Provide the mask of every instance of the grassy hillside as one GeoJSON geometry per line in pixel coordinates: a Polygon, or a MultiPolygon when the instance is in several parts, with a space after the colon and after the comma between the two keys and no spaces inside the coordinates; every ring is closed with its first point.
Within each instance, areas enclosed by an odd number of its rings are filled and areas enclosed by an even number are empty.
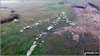
{"type": "MultiPolygon", "coordinates": [[[[57,3],[62,0],[50,1],[52,0],[45,1],[47,0],[42,1],[43,0],[39,1],[34,1],[26,2],[28,1],[23,2],[9,3],[8,4],[6,3],[2,4],[2,6],[6,6],[9,8],[5,10],[0,10],[0,18],[4,18],[4,17],[9,15],[10,11],[11,10],[15,10],[16,12],[16,13],[20,14],[20,18],[18,22],[16,23],[12,22],[8,22],[3,24],[1,24],[1,38],[0,36],[1,40],[1,52],[2,50],[1,54],[4,55],[26,55],[27,52],[33,43],[33,41],[34,41],[36,37],[32,37],[35,35],[40,34],[40,32],[45,31],[45,30],[51,23],[52,22],[48,23],[43,23],[38,26],[35,26],[34,28],[26,30],[25,32],[21,33],[20,34],[20,30],[24,27],[28,25],[33,25],[31,24],[35,23],[40,20],[44,20],[50,18],[50,20],[55,20],[55,17],[57,17],[59,13],[63,12],[64,11],[65,11],[67,16],[68,16],[70,20],[73,20],[72,16],[70,14],[71,10],[70,6],[71,2],[76,1],[74,0],[68,0],[68,3],[67,4],[63,4],[61,5],[57,3]],[[34,29],[35,28],[37,29],[34,29]]],[[[77,45],[75,42],[68,38],[68,31],[67,33],[61,36],[57,36],[52,34],[52,33],[47,34],[43,39],[45,42],[46,43],[43,43],[41,47],[38,46],[32,53],[32,55],[68,55],[66,54],[73,55],[78,53],[69,47],[68,46],[68,45],[71,46],[70,44],[74,44],[73,43],[77,45]],[[70,43],[68,42],[73,41],[70,43]],[[69,39],[68,41],[66,40],[69,39]],[[66,42],[68,43],[65,43],[66,42]]],[[[91,1],[92,2],[98,5],[99,7],[100,5],[99,0],[96,2],[93,1],[95,0],[91,1]]],[[[62,24],[66,24],[62,22],[61,21],[62,25],[59,25],[58,29],[61,26],[66,26],[62,24]]],[[[77,4],[79,4],[79,5],[83,2],[78,0],[77,4]]],[[[55,30],[54,28],[53,30],[55,30]]]]}

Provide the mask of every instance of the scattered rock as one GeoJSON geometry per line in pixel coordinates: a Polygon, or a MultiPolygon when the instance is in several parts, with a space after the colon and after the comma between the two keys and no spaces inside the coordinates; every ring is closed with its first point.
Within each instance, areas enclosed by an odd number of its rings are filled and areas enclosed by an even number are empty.
{"type": "Polygon", "coordinates": [[[20,30],[21,34],[24,30],[20,30]]]}
{"type": "Polygon", "coordinates": [[[47,27],[47,30],[51,30],[53,27],[54,26],[51,26],[47,27]]]}
{"type": "Polygon", "coordinates": [[[79,39],[79,34],[78,36],[77,34],[73,36],[73,40],[77,41],[78,43],[79,39]]]}
{"type": "Polygon", "coordinates": [[[68,23],[72,26],[75,26],[76,24],[72,22],[73,23],[68,23]]]}
{"type": "Polygon", "coordinates": [[[27,56],[31,56],[30,55],[37,45],[32,45],[30,49],[29,51],[28,49],[27,56]]]}
{"type": "Polygon", "coordinates": [[[39,23],[35,23],[36,26],[40,24],[39,23]]]}
{"type": "Polygon", "coordinates": [[[40,41],[43,43],[44,43],[44,40],[40,41]]]}
{"type": "Polygon", "coordinates": [[[26,29],[32,28],[30,26],[26,26],[25,30],[26,29]]]}
{"type": "Polygon", "coordinates": [[[36,40],[40,39],[38,38],[37,36],[36,40]]]}
{"type": "Polygon", "coordinates": [[[19,21],[16,19],[14,19],[13,22],[15,22],[15,23],[19,21]]]}
{"type": "Polygon", "coordinates": [[[36,41],[34,41],[33,43],[35,46],[36,42],[36,41]]]}

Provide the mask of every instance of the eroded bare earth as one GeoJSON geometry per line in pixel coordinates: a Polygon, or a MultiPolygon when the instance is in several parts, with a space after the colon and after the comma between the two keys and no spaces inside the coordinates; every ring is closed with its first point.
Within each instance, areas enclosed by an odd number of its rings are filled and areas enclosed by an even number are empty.
{"type": "Polygon", "coordinates": [[[73,13],[74,11],[75,16],[75,20],[76,21],[72,22],[76,24],[76,26],[68,26],[57,29],[54,33],[55,34],[61,35],[62,33],[68,31],[70,29],[74,32],[73,39],[74,40],[78,41],[79,39],[79,35],[82,34],[89,33],[90,34],[95,38],[96,38],[100,39],[100,12],[95,8],[87,4],[87,7],[85,9],[81,8],[72,8],[73,13]]]}

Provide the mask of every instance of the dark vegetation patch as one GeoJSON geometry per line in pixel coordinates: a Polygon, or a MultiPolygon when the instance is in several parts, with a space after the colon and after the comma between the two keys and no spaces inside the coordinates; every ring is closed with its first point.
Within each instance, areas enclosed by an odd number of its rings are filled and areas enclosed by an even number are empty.
{"type": "Polygon", "coordinates": [[[5,18],[0,19],[0,22],[1,24],[12,21],[15,19],[19,19],[19,14],[13,12],[16,12],[12,10],[10,16],[9,16],[5,18]]]}

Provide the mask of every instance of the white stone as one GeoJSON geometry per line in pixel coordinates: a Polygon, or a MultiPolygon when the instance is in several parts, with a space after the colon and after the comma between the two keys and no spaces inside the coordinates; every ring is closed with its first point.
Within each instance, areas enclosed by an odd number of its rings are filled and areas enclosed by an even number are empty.
{"type": "Polygon", "coordinates": [[[47,32],[42,32],[43,35],[47,34],[47,32]]]}
{"type": "Polygon", "coordinates": [[[68,23],[69,23],[69,21],[65,21],[68,23]]]}
{"type": "Polygon", "coordinates": [[[31,52],[32,51],[28,50],[27,55],[28,56],[30,56],[31,52]]]}
{"type": "Polygon", "coordinates": [[[63,15],[65,15],[65,12],[62,12],[63,15]]]}
{"type": "Polygon", "coordinates": [[[41,33],[39,37],[42,37],[43,33],[42,35],[41,33]]]}
{"type": "Polygon", "coordinates": [[[20,32],[23,32],[25,30],[20,30],[20,32]]]}
{"type": "Polygon", "coordinates": [[[40,39],[38,38],[37,36],[36,40],[40,39]]]}
{"type": "Polygon", "coordinates": [[[75,26],[77,24],[71,23],[70,24],[71,26],[75,26]]]}
{"type": "Polygon", "coordinates": [[[13,22],[18,22],[18,20],[16,19],[14,19],[13,22]]]}
{"type": "Polygon", "coordinates": [[[36,41],[34,41],[33,44],[36,44],[36,41]]]}
{"type": "Polygon", "coordinates": [[[32,45],[30,49],[29,51],[28,49],[27,56],[31,56],[30,55],[37,45],[32,45]]]}
{"type": "Polygon", "coordinates": [[[26,26],[26,30],[28,28],[30,28],[30,26],[26,26]]]}
{"type": "Polygon", "coordinates": [[[66,18],[66,16],[62,17],[65,18],[66,18]]]}
{"type": "Polygon", "coordinates": [[[27,27],[22,28],[25,30],[26,28],[27,27]]]}
{"type": "Polygon", "coordinates": [[[49,30],[50,30],[54,27],[52,26],[50,26],[46,29],[49,30]]]}
{"type": "Polygon", "coordinates": [[[68,21],[69,21],[67,17],[66,19],[68,21]]]}
{"type": "Polygon", "coordinates": [[[44,43],[44,40],[42,40],[42,43],[44,43]]]}
{"type": "Polygon", "coordinates": [[[38,45],[32,45],[30,49],[31,51],[35,49],[34,48],[38,45]]]}
{"type": "Polygon", "coordinates": [[[59,17],[56,19],[60,20],[62,18],[59,17]]]}
{"type": "Polygon", "coordinates": [[[39,23],[35,23],[35,25],[39,25],[39,23]]]}

